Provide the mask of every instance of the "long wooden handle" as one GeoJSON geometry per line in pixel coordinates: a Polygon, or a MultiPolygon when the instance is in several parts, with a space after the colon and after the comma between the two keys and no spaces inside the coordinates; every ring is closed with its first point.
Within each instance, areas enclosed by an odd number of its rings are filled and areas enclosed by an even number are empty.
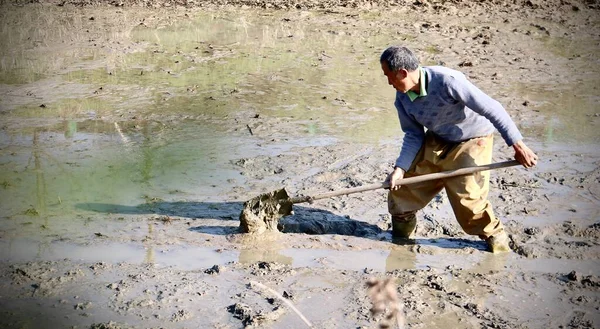
{"type": "MultiPolygon", "coordinates": [[[[502,162],[485,165],[469,167],[436,173],[428,174],[401,179],[395,182],[398,185],[405,185],[433,180],[465,175],[477,172],[490,170],[513,166],[520,165],[520,163],[516,160],[511,160],[502,162]]],[[[336,191],[319,194],[311,196],[305,196],[290,198],[291,203],[301,203],[338,196],[351,194],[384,188],[389,188],[389,183],[383,182],[363,186],[336,191]]]]}

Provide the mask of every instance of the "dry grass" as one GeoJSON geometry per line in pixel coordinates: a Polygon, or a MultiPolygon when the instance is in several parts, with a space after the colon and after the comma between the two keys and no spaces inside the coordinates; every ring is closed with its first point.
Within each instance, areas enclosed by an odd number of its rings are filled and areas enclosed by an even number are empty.
{"type": "Polygon", "coordinates": [[[405,325],[405,318],[402,311],[402,304],[400,303],[395,284],[393,283],[392,278],[380,279],[374,278],[370,278],[366,284],[368,288],[367,292],[372,302],[371,314],[375,317],[383,313],[383,317],[379,324],[379,328],[384,329],[392,328],[395,322],[398,329],[403,329],[405,325]]]}

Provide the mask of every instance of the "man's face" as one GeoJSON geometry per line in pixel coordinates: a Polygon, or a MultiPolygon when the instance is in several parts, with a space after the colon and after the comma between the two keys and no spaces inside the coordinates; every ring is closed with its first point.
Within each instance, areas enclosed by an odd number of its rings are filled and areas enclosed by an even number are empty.
{"type": "Polygon", "coordinates": [[[389,68],[387,62],[382,62],[381,65],[383,71],[388,80],[388,84],[394,87],[398,91],[405,93],[409,90],[406,85],[406,81],[407,75],[405,70],[399,70],[393,73],[389,68]]]}

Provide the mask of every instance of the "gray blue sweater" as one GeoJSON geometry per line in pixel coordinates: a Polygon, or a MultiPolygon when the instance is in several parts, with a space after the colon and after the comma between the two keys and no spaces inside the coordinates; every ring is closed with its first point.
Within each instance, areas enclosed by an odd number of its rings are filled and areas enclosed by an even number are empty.
{"type": "Polygon", "coordinates": [[[414,160],[424,140],[426,128],[448,142],[461,142],[472,138],[485,136],[491,134],[496,128],[509,147],[523,138],[520,132],[502,105],[487,95],[471,83],[461,72],[440,66],[423,67],[426,73],[426,86],[427,96],[417,98],[412,102],[405,93],[397,92],[395,103],[400,121],[401,127],[405,134],[400,154],[395,165],[407,171],[414,160]]]}

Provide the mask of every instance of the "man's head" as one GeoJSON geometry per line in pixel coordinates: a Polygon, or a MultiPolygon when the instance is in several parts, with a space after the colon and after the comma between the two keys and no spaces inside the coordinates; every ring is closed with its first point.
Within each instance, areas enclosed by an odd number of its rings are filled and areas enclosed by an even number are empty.
{"type": "Polygon", "coordinates": [[[388,79],[388,83],[394,87],[397,90],[404,93],[413,88],[418,84],[418,77],[417,70],[419,66],[419,62],[415,55],[406,47],[394,46],[390,46],[381,54],[380,61],[384,74],[388,79]]]}

